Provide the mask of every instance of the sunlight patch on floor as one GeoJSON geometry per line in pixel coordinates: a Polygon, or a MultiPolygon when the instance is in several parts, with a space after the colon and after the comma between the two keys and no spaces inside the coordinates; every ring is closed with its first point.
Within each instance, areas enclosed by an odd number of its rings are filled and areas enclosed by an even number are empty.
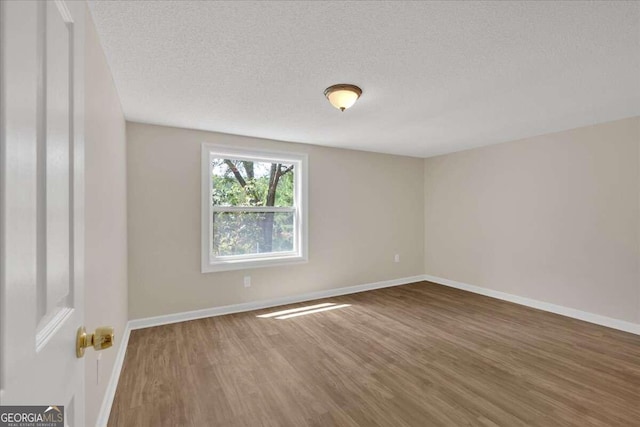
{"type": "Polygon", "coordinates": [[[347,307],[351,306],[351,304],[341,304],[337,305],[334,303],[322,303],[308,306],[278,311],[270,313],[259,315],[255,317],[262,318],[274,318],[280,320],[296,317],[304,315],[310,314],[347,307]]]}
{"type": "Polygon", "coordinates": [[[309,306],[302,307],[291,309],[279,311],[261,315],[256,316],[262,318],[267,318],[279,316],[308,310],[335,305],[334,303],[323,303],[321,304],[317,304],[309,306]]]}
{"type": "Polygon", "coordinates": [[[282,320],[309,314],[321,312],[331,310],[347,307],[351,306],[351,304],[343,304],[339,305],[335,305],[329,306],[323,308],[319,308],[301,312],[294,313],[276,317],[276,319],[282,320]]]}

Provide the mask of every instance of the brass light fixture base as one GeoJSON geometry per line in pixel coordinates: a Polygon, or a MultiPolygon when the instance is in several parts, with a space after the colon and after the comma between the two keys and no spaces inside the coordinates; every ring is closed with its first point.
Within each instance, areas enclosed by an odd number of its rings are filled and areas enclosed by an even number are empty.
{"type": "Polygon", "coordinates": [[[355,85],[349,84],[336,84],[329,87],[324,91],[324,95],[328,97],[329,94],[335,91],[340,90],[348,90],[354,92],[360,97],[362,94],[362,89],[355,85]]]}

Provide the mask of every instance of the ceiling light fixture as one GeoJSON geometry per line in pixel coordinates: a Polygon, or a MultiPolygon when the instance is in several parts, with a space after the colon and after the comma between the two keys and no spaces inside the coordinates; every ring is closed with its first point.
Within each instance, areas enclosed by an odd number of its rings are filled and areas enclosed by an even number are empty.
{"type": "Polygon", "coordinates": [[[357,86],[350,84],[336,84],[325,89],[324,94],[331,104],[342,111],[351,107],[362,94],[362,90],[357,86]]]}

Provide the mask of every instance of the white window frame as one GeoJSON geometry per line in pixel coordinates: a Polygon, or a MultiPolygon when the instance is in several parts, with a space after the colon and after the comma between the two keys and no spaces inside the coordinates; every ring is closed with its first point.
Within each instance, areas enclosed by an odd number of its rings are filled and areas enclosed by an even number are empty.
{"type": "Polygon", "coordinates": [[[222,146],[203,142],[201,160],[201,251],[202,255],[201,262],[202,273],[275,266],[308,262],[308,154],[266,150],[259,150],[222,146]],[[211,162],[212,158],[226,158],[262,162],[294,164],[294,207],[225,207],[212,205],[211,162]],[[254,212],[295,212],[294,223],[295,232],[294,241],[294,250],[289,252],[276,252],[264,254],[253,254],[226,256],[213,256],[213,212],[230,212],[231,211],[254,212]]]}

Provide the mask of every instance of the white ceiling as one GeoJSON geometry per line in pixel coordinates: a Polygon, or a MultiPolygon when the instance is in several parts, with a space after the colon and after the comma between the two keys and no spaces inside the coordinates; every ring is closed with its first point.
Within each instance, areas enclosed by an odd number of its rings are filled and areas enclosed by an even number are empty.
{"type": "Polygon", "coordinates": [[[90,1],[90,7],[128,120],[307,143],[424,157],[627,117],[640,115],[640,2],[220,2],[178,1],[90,1]],[[334,83],[354,83],[363,89],[362,98],[344,114],[332,107],[323,95],[323,90],[334,83]]]}

